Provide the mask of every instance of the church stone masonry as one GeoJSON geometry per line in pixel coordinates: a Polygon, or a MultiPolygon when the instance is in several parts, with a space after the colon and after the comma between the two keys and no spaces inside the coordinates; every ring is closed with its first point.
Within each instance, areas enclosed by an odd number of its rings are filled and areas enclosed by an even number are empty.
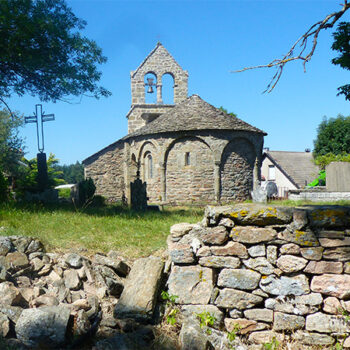
{"type": "Polygon", "coordinates": [[[96,184],[96,192],[111,201],[119,201],[125,198],[130,200],[130,182],[135,181],[138,171],[141,179],[147,183],[147,193],[151,203],[199,203],[241,201],[250,198],[250,191],[259,183],[264,132],[216,108],[203,100],[197,94],[187,97],[188,83],[188,74],[159,42],[154,49],[131,75],[132,106],[127,115],[128,121],[128,135],[87,158],[83,161],[86,178],[91,177],[96,184]],[[163,104],[162,91],[162,77],[168,73],[174,80],[173,92],[174,104],[163,104]],[[154,88],[157,98],[157,103],[146,103],[146,93],[154,88]],[[148,79],[151,74],[154,81],[148,79]]]}

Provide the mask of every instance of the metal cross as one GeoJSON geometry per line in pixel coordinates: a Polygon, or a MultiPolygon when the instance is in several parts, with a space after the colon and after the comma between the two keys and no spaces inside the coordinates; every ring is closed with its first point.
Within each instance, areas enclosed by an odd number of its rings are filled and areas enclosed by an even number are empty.
{"type": "Polygon", "coordinates": [[[44,114],[42,110],[42,105],[40,104],[36,104],[35,107],[35,111],[33,116],[31,116],[25,117],[25,122],[26,124],[31,123],[36,123],[38,149],[40,153],[43,153],[44,149],[44,136],[43,123],[47,121],[51,121],[55,120],[55,118],[54,114],[44,114]],[[40,139],[39,126],[39,122],[40,124],[41,133],[41,137],[40,139]],[[39,112],[39,108],[40,110],[40,119],[38,122],[39,112]]]}

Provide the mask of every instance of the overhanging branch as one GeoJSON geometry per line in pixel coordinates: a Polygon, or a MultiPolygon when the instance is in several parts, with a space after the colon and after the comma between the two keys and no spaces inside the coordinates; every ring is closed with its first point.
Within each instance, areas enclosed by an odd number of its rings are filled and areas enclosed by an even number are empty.
{"type": "Polygon", "coordinates": [[[268,64],[249,67],[234,71],[232,72],[243,72],[249,70],[261,68],[267,68],[276,67],[277,70],[264,92],[271,92],[277,84],[282,74],[285,65],[289,62],[299,60],[303,61],[304,72],[306,69],[306,63],[310,61],[314,53],[318,43],[318,37],[320,32],[325,29],[332,28],[334,25],[350,7],[348,0],[345,0],[340,11],[329,14],[324,19],[313,24],[292,46],[288,52],[280,59],[275,59],[268,64]],[[312,40],[312,47],[306,52],[309,40],[312,40]],[[294,55],[297,45],[299,48],[298,54],[294,55]]]}

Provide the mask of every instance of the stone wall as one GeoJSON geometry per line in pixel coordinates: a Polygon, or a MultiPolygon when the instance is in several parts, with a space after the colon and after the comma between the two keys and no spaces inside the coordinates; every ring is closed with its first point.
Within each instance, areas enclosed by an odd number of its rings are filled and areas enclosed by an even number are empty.
{"type": "Polygon", "coordinates": [[[319,188],[315,187],[311,189],[301,190],[289,190],[288,199],[296,201],[301,200],[306,200],[316,202],[324,202],[333,201],[346,200],[350,200],[350,192],[338,192],[326,191],[326,187],[319,188]]]}
{"type": "Polygon", "coordinates": [[[101,195],[112,201],[121,201],[125,193],[124,182],[124,145],[123,141],[119,141],[102,150],[84,161],[85,178],[92,178],[96,187],[96,194],[101,195]]]}
{"type": "MultiPolygon", "coordinates": [[[[203,349],[207,349],[209,342],[216,350],[218,339],[221,339],[220,349],[228,349],[237,343],[231,343],[227,339],[227,332],[234,332],[245,336],[252,349],[262,348],[262,344],[276,340],[280,341],[284,339],[303,344],[303,350],[312,345],[319,345],[324,349],[338,341],[345,347],[350,347],[349,326],[350,300],[350,208],[334,206],[293,208],[260,206],[250,204],[221,207],[207,207],[203,221],[199,224],[177,224],[171,227],[171,234],[168,238],[168,248],[172,263],[171,272],[168,281],[169,294],[177,296],[176,301],[183,314],[190,318],[206,311],[215,318],[214,329],[206,333],[206,340],[203,349]]],[[[194,321],[183,323],[181,334],[186,338],[186,327],[193,327],[194,321]]],[[[191,349],[184,345],[182,349],[191,349]]]]}

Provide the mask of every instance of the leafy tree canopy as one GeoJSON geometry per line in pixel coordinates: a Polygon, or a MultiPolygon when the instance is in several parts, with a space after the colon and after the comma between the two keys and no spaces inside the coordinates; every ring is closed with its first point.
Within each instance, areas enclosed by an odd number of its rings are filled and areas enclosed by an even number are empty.
{"type": "Polygon", "coordinates": [[[346,117],[340,115],[336,118],[332,118],[328,119],[325,117],[318,127],[317,132],[317,137],[314,143],[314,157],[325,155],[328,153],[332,153],[336,155],[344,153],[350,153],[350,116],[346,117]]]}
{"type": "Polygon", "coordinates": [[[63,0],[0,0],[0,97],[2,101],[14,94],[21,96],[27,93],[38,96],[43,101],[53,101],[62,100],[69,95],[78,96],[86,93],[94,97],[109,96],[110,92],[97,84],[102,74],[97,70],[97,65],[106,62],[101,50],[95,42],[81,35],[80,31],[85,28],[86,22],[76,17],[63,0]]]}
{"type": "Polygon", "coordinates": [[[62,177],[65,182],[69,184],[75,184],[83,180],[84,180],[84,169],[83,165],[79,162],[78,161],[74,164],[66,165],[55,165],[56,169],[62,172],[62,177]]]}
{"type": "Polygon", "coordinates": [[[3,110],[0,110],[0,170],[12,175],[16,173],[19,163],[23,155],[22,148],[23,140],[19,137],[18,133],[18,129],[22,124],[22,120],[20,117],[16,116],[11,117],[9,113],[3,110]]]}
{"type": "MultiPolygon", "coordinates": [[[[350,70],[350,22],[341,22],[338,26],[336,31],[333,33],[334,41],[332,45],[332,49],[339,52],[339,56],[333,59],[332,58],[332,63],[341,67],[345,69],[350,70]]],[[[350,84],[346,84],[338,88],[338,95],[345,95],[346,100],[350,101],[350,84]]]]}

